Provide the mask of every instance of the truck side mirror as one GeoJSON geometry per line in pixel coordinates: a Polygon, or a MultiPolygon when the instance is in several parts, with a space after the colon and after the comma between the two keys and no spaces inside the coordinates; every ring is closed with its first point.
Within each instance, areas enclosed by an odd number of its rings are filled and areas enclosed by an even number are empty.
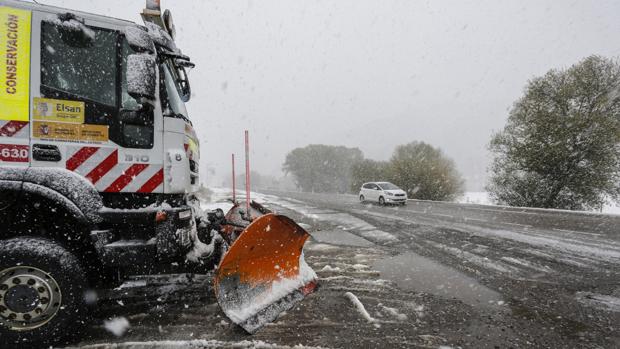
{"type": "Polygon", "coordinates": [[[132,50],[137,51],[135,52],[154,54],[155,52],[155,48],[154,43],[147,31],[139,27],[133,26],[128,26],[124,29],[124,33],[127,41],[132,50]]]}
{"type": "Polygon", "coordinates": [[[147,99],[152,100],[156,98],[155,92],[156,90],[156,63],[155,56],[143,53],[141,54],[132,54],[127,57],[127,93],[139,101],[146,98],[147,99]]]}

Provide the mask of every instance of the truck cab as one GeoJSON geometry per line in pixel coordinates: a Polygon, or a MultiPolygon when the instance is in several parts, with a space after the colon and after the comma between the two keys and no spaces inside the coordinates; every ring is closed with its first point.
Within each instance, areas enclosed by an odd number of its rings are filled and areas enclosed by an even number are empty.
{"type": "Polygon", "coordinates": [[[142,15],[144,26],[114,18],[21,1],[0,0],[0,203],[0,348],[29,345],[39,347],[73,342],[87,323],[93,293],[98,289],[115,287],[130,275],[164,273],[213,273],[213,291],[223,313],[249,333],[253,333],[317,289],[317,276],[303,259],[303,247],[310,234],[286,216],[278,215],[253,202],[238,203],[226,214],[220,210],[202,212],[196,194],[199,184],[199,143],[185,105],[192,95],[187,71],[195,65],[175,46],[175,31],[171,13],[160,9],[158,0],[148,0],[142,15]]]}
{"type": "Polygon", "coordinates": [[[162,13],[157,2],[149,1],[143,13],[144,25],[118,19],[22,1],[0,0],[0,44],[2,89],[0,93],[0,268],[0,346],[23,341],[46,343],[46,338],[86,313],[82,295],[87,289],[118,284],[128,274],[206,270],[220,260],[215,245],[223,243],[206,225],[194,195],[199,185],[199,142],[184,104],[192,97],[187,71],[194,66],[174,43],[174,25],[169,11],[162,13]]]}

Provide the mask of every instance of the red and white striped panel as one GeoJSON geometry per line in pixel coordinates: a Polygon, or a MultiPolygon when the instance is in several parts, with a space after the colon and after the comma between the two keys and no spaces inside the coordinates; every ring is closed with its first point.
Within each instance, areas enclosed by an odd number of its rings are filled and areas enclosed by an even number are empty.
{"type": "Polygon", "coordinates": [[[118,149],[105,147],[68,147],[67,154],[66,168],[79,174],[87,178],[90,182],[94,184],[98,191],[103,192],[146,193],[159,193],[163,192],[163,169],[162,165],[142,164],[119,163],[118,149]]]}
{"type": "Polygon", "coordinates": [[[29,138],[30,132],[29,122],[19,121],[14,121],[0,120],[0,137],[23,138],[29,138]]]}

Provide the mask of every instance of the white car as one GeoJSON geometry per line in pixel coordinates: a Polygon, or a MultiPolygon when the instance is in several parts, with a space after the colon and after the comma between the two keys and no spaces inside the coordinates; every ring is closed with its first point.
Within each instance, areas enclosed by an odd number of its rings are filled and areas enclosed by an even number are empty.
{"type": "Polygon", "coordinates": [[[359,196],[360,202],[377,202],[381,205],[390,204],[395,204],[406,205],[407,200],[408,198],[406,192],[390,182],[369,182],[363,184],[360,190],[359,196]]]}

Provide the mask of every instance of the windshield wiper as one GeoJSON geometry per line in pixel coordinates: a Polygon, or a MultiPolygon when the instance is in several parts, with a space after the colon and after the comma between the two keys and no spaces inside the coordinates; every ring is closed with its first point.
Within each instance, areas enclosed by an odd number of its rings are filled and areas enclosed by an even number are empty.
{"type": "Polygon", "coordinates": [[[193,124],[190,119],[186,116],[180,113],[176,113],[172,112],[171,113],[167,113],[162,116],[167,117],[182,119],[187,122],[191,125],[193,126],[193,124]]]}

